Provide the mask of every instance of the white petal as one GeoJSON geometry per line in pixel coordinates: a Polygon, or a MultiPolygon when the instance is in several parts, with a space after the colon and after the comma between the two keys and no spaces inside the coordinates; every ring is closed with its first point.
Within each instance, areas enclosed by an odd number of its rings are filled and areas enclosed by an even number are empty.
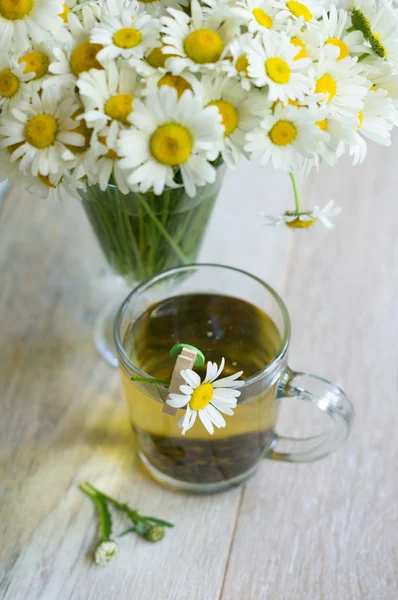
{"type": "Polygon", "coordinates": [[[217,409],[225,414],[232,416],[234,413],[232,409],[228,406],[222,402],[216,399],[212,398],[211,403],[211,404],[217,408],[217,409]]]}
{"type": "Polygon", "coordinates": [[[201,380],[199,375],[195,372],[189,369],[186,369],[181,371],[181,375],[188,385],[192,387],[194,389],[198,387],[201,383],[201,380]]]}
{"type": "Polygon", "coordinates": [[[167,404],[175,408],[181,408],[187,405],[190,399],[190,396],[181,395],[177,394],[170,394],[166,401],[167,404]]]}
{"type": "Polygon", "coordinates": [[[207,414],[205,410],[206,409],[203,409],[199,411],[199,417],[202,423],[208,432],[212,435],[214,434],[214,428],[210,418],[207,414]]]}
{"type": "Polygon", "coordinates": [[[203,410],[206,410],[210,418],[215,425],[219,428],[223,428],[226,426],[226,422],[224,418],[216,408],[210,404],[208,404],[206,408],[203,410]]]}

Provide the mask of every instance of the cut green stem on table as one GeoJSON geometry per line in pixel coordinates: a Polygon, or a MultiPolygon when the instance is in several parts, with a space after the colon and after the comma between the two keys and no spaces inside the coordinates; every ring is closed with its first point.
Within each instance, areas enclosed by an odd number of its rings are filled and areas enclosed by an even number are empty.
{"type": "Polygon", "coordinates": [[[83,493],[91,499],[94,504],[97,511],[100,522],[100,542],[110,540],[112,533],[112,519],[106,502],[96,493],[91,490],[89,484],[81,484],[79,487],[83,493]]]}
{"type": "Polygon", "coordinates": [[[289,173],[292,183],[294,192],[294,196],[296,209],[296,213],[299,214],[301,213],[301,202],[299,189],[297,180],[295,174],[292,172],[289,173]]]}

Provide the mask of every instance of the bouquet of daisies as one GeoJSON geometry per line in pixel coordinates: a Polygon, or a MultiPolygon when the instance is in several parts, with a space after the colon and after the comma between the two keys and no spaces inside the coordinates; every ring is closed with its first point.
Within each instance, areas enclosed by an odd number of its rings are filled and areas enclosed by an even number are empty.
{"type": "Polygon", "coordinates": [[[233,169],[242,157],[292,173],[296,204],[294,210],[271,220],[275,223],[286,223],[293,227],[306,227],[318,219],[329,225],[328,217],[337,210],[329,205],[326,210],[302,211],[294,172],[317,168],[323,160],[333,166],[343,154],[349,154],[356,165],[364,160],[369,140],[388,146],[392,128],[398,121],[398,14],[390,0],[354,0],[343,8],[321,0],[94,0],[82,3],[65,0],[0,0],[0,179],[8,178],[40,194],[84,194],[87,187],[106,192],[112,185],[120,195],[139,194],[151,211],[160,198],[169,205],[175,191],[195,198],[201,187],[214,184],[222,162],[233,169]]]}

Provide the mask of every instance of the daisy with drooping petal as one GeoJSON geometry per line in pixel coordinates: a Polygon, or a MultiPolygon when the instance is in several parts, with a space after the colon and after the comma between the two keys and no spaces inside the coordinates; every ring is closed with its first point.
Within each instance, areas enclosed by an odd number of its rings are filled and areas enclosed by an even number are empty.
{"type": "Polygon", "coordinates": [[[102,45],[94,43],[90,41],[91,30],[92,30],[97,21],[92,10],[80,10],[78,14],[72,12],[68,13],[67,28],[67,38],[64,45],[54,46],[53,51],[54,59],[49,68],[50,72],[53,76],[43,84],[43,87],[53,86],[58,87],[62,86],[69,87],[74,85],[79,74],[94,69],[100,70],[103,68],[97,58],[97,54],[102,50],[102,45]]]}
{"type": "Polygon", "coordinates": [[[328,204],[322,209],[317,206],[316,205],[312,211],[304,212],[287,212],[279,216],[267,215],[262,212],[262,216],[267,220],[266,225],[272,227],[276,227],[284,225],[292,229],[297,229],[310,228],[317,221],[321,222],[327,229],[333,229],[334,225],[330,220],[331,217],[335,217],[341,213],[341,208],[334,206],[334,201],[330,200],[328,204]]]}
{"type": "Polygon", "coordinates": [[[318,153],[319,142],[328,137],[327,132],[323,131],[315,124],[317,120],[317,112],[310,109],[301,109],[290,105],[285,108],[277,106],[274,111],[269,111],[258,126],[246,134],[246,141],[245,149],[250,155],[251,160],[260,160],[260,164],[264,166],[271,162],[275,168],[290,171],[302,168],[304,158],[311,158],[318,153]]]}
{"type": "Polygon", "coordinates": [[[364,100],[363,107],[358,114],[356,137],[356,142],[349,147],[349,152],[353,159],[353,164],[358,164],[364,161],[367,151],[367,144],[365,138],[388,147],[391,143],[391,132],[394,125],[398,125],[398,112],[386,90],[379,89],[374,91],[371,89],[364,100]]]}
{"type": "Polygon", "coordinates": [[[4,138],[1,144],[2,148],[12,148],[11,161],[17,161],[21,172],[30,171],[33,176],[47,176],[51,174],[62,175],[63,171],[73,164],[75,156],[69,147],[84,146],[84,139],[82,135],[72,131],[76,124],[72,117],[79,107],[74,93],[65,96],[60,100],[58,94],[50,89],[40,93],[34,92],[28,101],[21,102],[11,115],[2,115],[0,129],[0,133],[4,138]]]}
{"type": "Polygon", "coordinates": [[[276,18],[282,20],[291,19],[300,21],[304,26],[304,24],[308,25],[313,23],[321,16],[322,4],[317,0],[301,0],[300,2],[296,0],[280,0],[274,3],[279,10],[276,18]]]}
{"type": "Polygon", "coordinates": [[[216,107],[204,107],[201,99],[194,96],[190,90],[185,91],[178,100],[177,91],[169,86],[163,86],[149,95],[144,102],[137,99],[133,102],[134,109],[129,118],[134,128],[121,132],[117,152],[122,158],[121,167],[130,171],[128,180],[131,185],[139,185],[140,191],[145,192],[152,187],[156,195],[161,195],[165,186],[175,187],[174,176],[179,169],[188,196],[193,196],[197,186],[215,182],[216,169],[208,162],[217,158],[224,133],[220,115],[216,107]]]}
{"type": "Polygon", "coordinates": [[[279,31],[281,24],[275,18],[278,12],[274,2],[270,0],[243,0],[236,2],[235,6],[231,9],[232,13],[238,16],[242,24],[246,26],[251,33],[262,32],[273,29],[276,25],[279,31]]]}
{"type": "Polygon", "coordinates": [[[23,66],[23,71],[24,75],[31,75],[30,83],[29,87],[37,91],[41,88],[45,81],[50,78],[49,67],[53,59],[53,55],[51,49],[48,45],[43,43],[39,44],[35,44],[26,51],[17,54],[18,63],[23,66]]]}
{"type": "Polygon", "coordinates": [[[77,181],[68,170],[65,170],[62,175],[58,174],[51,174],[47,176],[38,175],[37,177],[34,177],[28,172],[20,174],[21,179],[20,184],[31,194],[37,195],[43,199],[51,198],[53,201],[62,200],[70,200],[71,197],[80,201],[79,190],[83,190],[86,187],[82,181],[77,181]]]}
{"type": "Polygon", "coordinates": [[[63,0],[0,0],[0,51],[9,51],[10,47],[16,50],[21,51],[29,47],[31,41],[36,42],[40,42],[50,37],[56,39],[62,28],[62,21],[58,15],[63,12],[63,0]]]}
{"type": "Polygon", "coordinates": [[[84,105],[85,111],[80,118],[85,120],[89,126],[101,131],[100,135],[106,137],[109,148],[113,148],[120,131],[124,127],[128,125],[128,117],[133,109],[133,101],[136,96],[140,96],[142,87],[138,82],[136,72],[123,60],[116,61],[108,61],[104,70],[92,70],[82,73],[77,80],[76,84],[78,88],[84,105]]]}
{"type": "Polygon", "coordinates": [[[149,94],[164,86],[170,87],[176,90],[178,98],[187,90],[193,91],[194,95],[201,94],[202,90],[201,84],[196,75],[185,71],[180,75],[175,75],[162,68],[160,69],[154,69],[152,74],[147,78],[145,95],[149,94]]]}
{"type": "Polygon", "coordinates": [[[311,100],[326,104],[340,112],[353,113],[357,114],[361,108],[363,99],[365,96],[369,87],[367,79],[361,75],[362,70],[358,64],[356,58],[347,57],[335,62],[339,54],[339,49],[333,45],[327,45],[320,50],[319,61],[314,65],[315,77],[315,84],[314,95],[311,100]]]}
{"type": "Polygon", "coordinates": [[[252,86],[252,82],[248,74],[248,65],[247,50],[251,47],[253,36],[251,33],[245,33],[233,39],[231,43],[229,44],[226,58],[228,59],[221,65],[221,70],[230,78],[235,78],[240,81],[241,87],[248,92],[252,86]]]}
{"type": "Polygon", "coordinates": [[[10,57],[9,55],[4,54],[0,54],[0,111],[6,111],[12,108],[19,103],[24,96],[29,90],[28,82],[35,76],[31,73],[24,73],[24,66],[19,64],[15,56],[10,57]]]}
{"type": "Polygon", "coordinates": [[[230,80],[226,78],[209,75],[202,78],[201,82],[203,93],[204,106],[215,106],[219,112],[221,117],[221,121],[224,128],[224,135],[221,151],[223,158],[229,166],[233,167],[238,163],[245,143],[245,135],[248,128],[254,117],[256,111],[256,107],[260,107],[263,103],[263,95],[258,91],[246,92],[238,82],[230,80]]]}
{"type": "Polygon", "coordinates": [[[191,0],[191,17],[180,11],[169,9],[170,16],[162,17],[162,31],[164,35],[163,40],[164,44],[163,53],[171,56],[168,62],[168,67],[174,75],[179,75],[186,69],[192,72],[205,72],[220,67],[225,58],[227,44],[231,41],[237,29],[237,22],[233,19],[224,20],[224,15],[222,9],[215,9],[208,14],[204,11],[197,0],[191,0]]]}
{"type": "Polygon", "coordinates": [[[290,43],[289,38],[284,34],[277,35],[272,32],[258,36],[253,40],[251,47],[247,52],[248,64],[248,74],[259,87],[268,85],[268,96],[271,101],[280,100],[287,103],[288,99],[302,99],[305,95],[310,93],[314,81],[308,75],[308,67],[311,62],[309,58],[295,59],[299,49],[290,43]]]}
{"type": "Polygon", "coordinates": [[[117,16],[110,15],[105,17],[93,28],[90,39],[91,42],[102,45],[103,49],[97,54],[97,59],[101,62],[110,59],[115,59],[120,56],[126,59],[133,58],[142,58],[145,53],[159,44],[158,40],[160,25],[160,21],[146,13],[137,13],[138,9],[134,4],[126,8],[117,16]]]}
{"type": "Polygon", "coordinates": [[[388,61],[396,66],[398,65],[398,26],[397,19],[391,6],[388,2],[381,2],[378,4],[371,0],[354,0],[354,5],[352,9],[351,19],[353,28],[361,32],[372,51],[375,55],[388,61]]]}
{"type": "Polygon", "coordinates": [[[319,142],[318,154],[331,166],[334,166],[348,145],[354,144],[356,140],[357,117],[354,113],[350,114],[329,112],[326,107],[326,113],[322,109],[319,114],[319,119],[315,124],[323,131],[327,132],[328,137],[319,142]]]}
{"type": "Polygon", "coordinates": [[[207,431],[212,435],[214,431],[214,426],[221,429],[227,425],[222,413],[232,416],[237,404],[237,399],[242,393],[237,389],[245,383],[238,378],[243,374],[243,371],[218,380],[225,366],[225,361],[223,357],[219,369],[216,363],[208,362],[206,375],[203,382],[198,374],[191,370],[182,370],[181,375],[187,384],[179,387],[182,394],[170,394],[166,403],[174,408],[186,408],[185,414],[179,422],[179,426],[182,427],[182,435],[192,428],[198,416],[207,431]]]}
{"type": "Polygon", "coordinates": [[[118,190],[123,194],[127,194],[134,187],[129,185],[127,180],[128,172],[120,167],[120,158],[116,151],[116,146],[117,140],[115,140],[111,148],[108,142],[104,136],[96,134],[91,145],[92,159],[87,170],[87,177],[90,185],[98,184],[101,190],[105,191],[111,183],[117,186],[118,190]]]}

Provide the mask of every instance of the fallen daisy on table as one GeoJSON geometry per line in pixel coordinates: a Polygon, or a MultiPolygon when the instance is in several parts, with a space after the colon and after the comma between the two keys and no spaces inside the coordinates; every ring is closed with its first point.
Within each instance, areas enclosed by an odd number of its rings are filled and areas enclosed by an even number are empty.
{"type": "Polygon", "coordinates": [[[334,206],[334,201],[330,200],[328,204],[322,209],[317,206],[314,207],[312,211],[300,212],[290,212],[288,211],[281,215],[277,216],[269,215],[262,213],[262,215],[267,221],[266,226],[276,227],[281,225],[285,225],[290,228],[310,228],[316,221],[320,221],[323,225],[329,229],[333,229],[334,225],[329,218],[339,215],[342,208],[334,206]]]}
{"type": "Polygon", "coordinates": [[[206,375],[203,382],[198,374],[191,370],[182,370],[181,374],[187,385],[180,385],[181,394],[171,393],[165,403],[174,408],[186,408],[186,412],[177,424],[182,428],[182,435],[185,435],[186,431],[192,428],[198,416],[204,426],[210,434],[214,433],[214,425],[219,428],[226,427],[226,422],[221,412],[230,416],[234,414],[232,409],[236,408],[237,400],[241,393],[237,388],[241,387],[245,382],[238,378],[243,374],[243,370],[222,379],[218,379],[224,369],[225,361],[223,357],[219,369],[216,363],[208,362],[206,375]]]}

